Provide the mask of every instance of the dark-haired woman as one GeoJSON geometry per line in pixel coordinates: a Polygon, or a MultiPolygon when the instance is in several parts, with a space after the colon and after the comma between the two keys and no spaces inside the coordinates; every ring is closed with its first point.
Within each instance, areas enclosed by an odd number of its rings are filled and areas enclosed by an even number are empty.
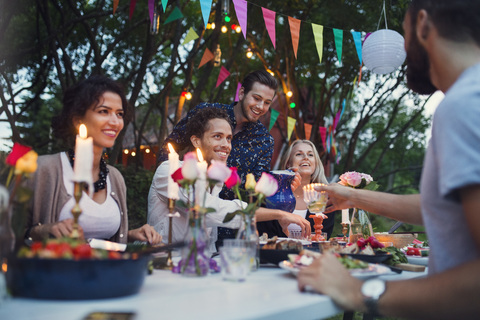
{"type": "Polygon", "coordinates": [[[52,120],[53,135],[64,143],[67,151],[39,157],[37,171],[29,183],[34,192],[25,237],[34,240],[39,240],[49,237],[58,237],[69,236],[73,229],[73,219],[71,210],[75,202],[73,195],[73,166],[75,159],[74,148],[76,135],[81,124],[86,125],[88,136],[93,138],[93,156],[92,179],[94,186],[93,192],[84,191],[80,203],[82,210],[79,220],[80,231],[84,238],[100,238],[122,243],[135,240],[146,241],[153,244],[161,242],[161,236],[148,224],[134,230],[128,230],[128,225],[125,182],[120,172],[115,168],[106,164],[102,156],[105,148],[111,148],[124,125],[124,118],[130,115],[127,100],[121,87],[114,80],[101,76],[93,76],[66,90],[61,114],[52,120]]]}

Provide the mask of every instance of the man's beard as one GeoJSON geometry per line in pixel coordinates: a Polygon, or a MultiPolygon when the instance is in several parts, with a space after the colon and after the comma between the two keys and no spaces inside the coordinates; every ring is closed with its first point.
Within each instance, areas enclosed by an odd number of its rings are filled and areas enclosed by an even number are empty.
{"type": "Polygon", "coordinates": [[[413,33],[408,47],[407,56],[407,84],[410,89],[420,94],[430,94],[434,93],[437,89],[432,83],[430,77],[429,71],[430,65],[427,53],[423,47],[421,46],[416,37],[416,34],[413,33]]]}

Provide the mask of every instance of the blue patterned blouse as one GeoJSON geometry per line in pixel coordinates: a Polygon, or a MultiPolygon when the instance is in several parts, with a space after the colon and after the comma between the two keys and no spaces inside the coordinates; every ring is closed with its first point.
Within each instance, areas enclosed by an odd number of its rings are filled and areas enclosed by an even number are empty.
{"type": "MultiPolygon", "coordinates": [[[[269,172],[274,148],[274,139],[269,133],[266,127],[259,121],[245,123],[243,129],[232,137],[232,149],[227,162],[228,167],[236,167],[244,185],[247,173],[253,173],[257,180],[261,176],[262,172],[269,172]]],[[[180,120],[171,133],[164,142],[159,154],[159,161],[164,161],[168,159],[168,150],[167,143],[171,143],[176,150],[184,150],[189,144],[185,132],[186,123],[198,110],[207,107],[223,108],[228,114],[235,129],[236,123],[233,107],[235,103],[229,105],[217,103],[201,103],[188,112],[187,116],[180,120]]],[[[220,195],[221,198],[228,199],[234,199],[234,193],[224,187],[220,195]]]]}

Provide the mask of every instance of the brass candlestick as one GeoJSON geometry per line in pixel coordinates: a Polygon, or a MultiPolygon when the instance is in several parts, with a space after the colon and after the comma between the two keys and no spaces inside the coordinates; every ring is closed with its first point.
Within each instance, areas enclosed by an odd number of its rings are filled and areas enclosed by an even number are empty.
{"type": "Polygon", "coordinates": [[[347,236],[346,236],[348,232],[349,227],[349,223],[347,222],[343,222],[341,223],[342,227],[342,234],[344,235],[343,240],[346,241],[347,241],[347,236]]]}
{"type": "MultiPolygon", "coordinates": [[[[169,197],[168,201],[169,215],[168,213],[169,221],[168,245],[172,244],[172,225],[173,213],[175,206],[175,199],[170,199],[169,197]]],[[[168,251],[166,269],[172,269],[173,265],[172,258],[172,249],[169,249],[168,251]]]]}
{"type": "Polygon", "coordinates": [[[82,196],[84,186],[84,182],[74,182],[74,194],[75,204],[71,211],[74,218],[73,230],[70,236],[72,238],[76,239],[80,238],[80,234],[78,230],[78,221],[79,217],[82,212],[82,210],[80,207],[79,203],[82,196]]]}

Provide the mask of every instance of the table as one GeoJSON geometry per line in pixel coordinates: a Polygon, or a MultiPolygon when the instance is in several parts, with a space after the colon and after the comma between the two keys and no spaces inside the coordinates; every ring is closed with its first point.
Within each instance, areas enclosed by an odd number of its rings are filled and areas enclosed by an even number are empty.
{"type": "MultiPolygon", "coordinates": [[[[326,318],[342,312],[329,297],[313,293],[303,293],[298,291],[296,278],[288,272],[272,265],[263,267],[249,275],[246,281],[238,283],[223,281],[220,273],[212,274],[202,278],[189,278],[163,270],[154,270],[153,274],[146,276],[144,284],[138,294],[122,298],[80,301],[60,301],[13,298],[0,305],[0,320],[81,320],[92,311],[136,312],[135,320],[172,319],[276,319],[313,319],[326,318]]],[[[405,272],[401,274],[391,274],[380,277],[386,280],[397,280],[423,276],[427,273],[405,272]]]]}

